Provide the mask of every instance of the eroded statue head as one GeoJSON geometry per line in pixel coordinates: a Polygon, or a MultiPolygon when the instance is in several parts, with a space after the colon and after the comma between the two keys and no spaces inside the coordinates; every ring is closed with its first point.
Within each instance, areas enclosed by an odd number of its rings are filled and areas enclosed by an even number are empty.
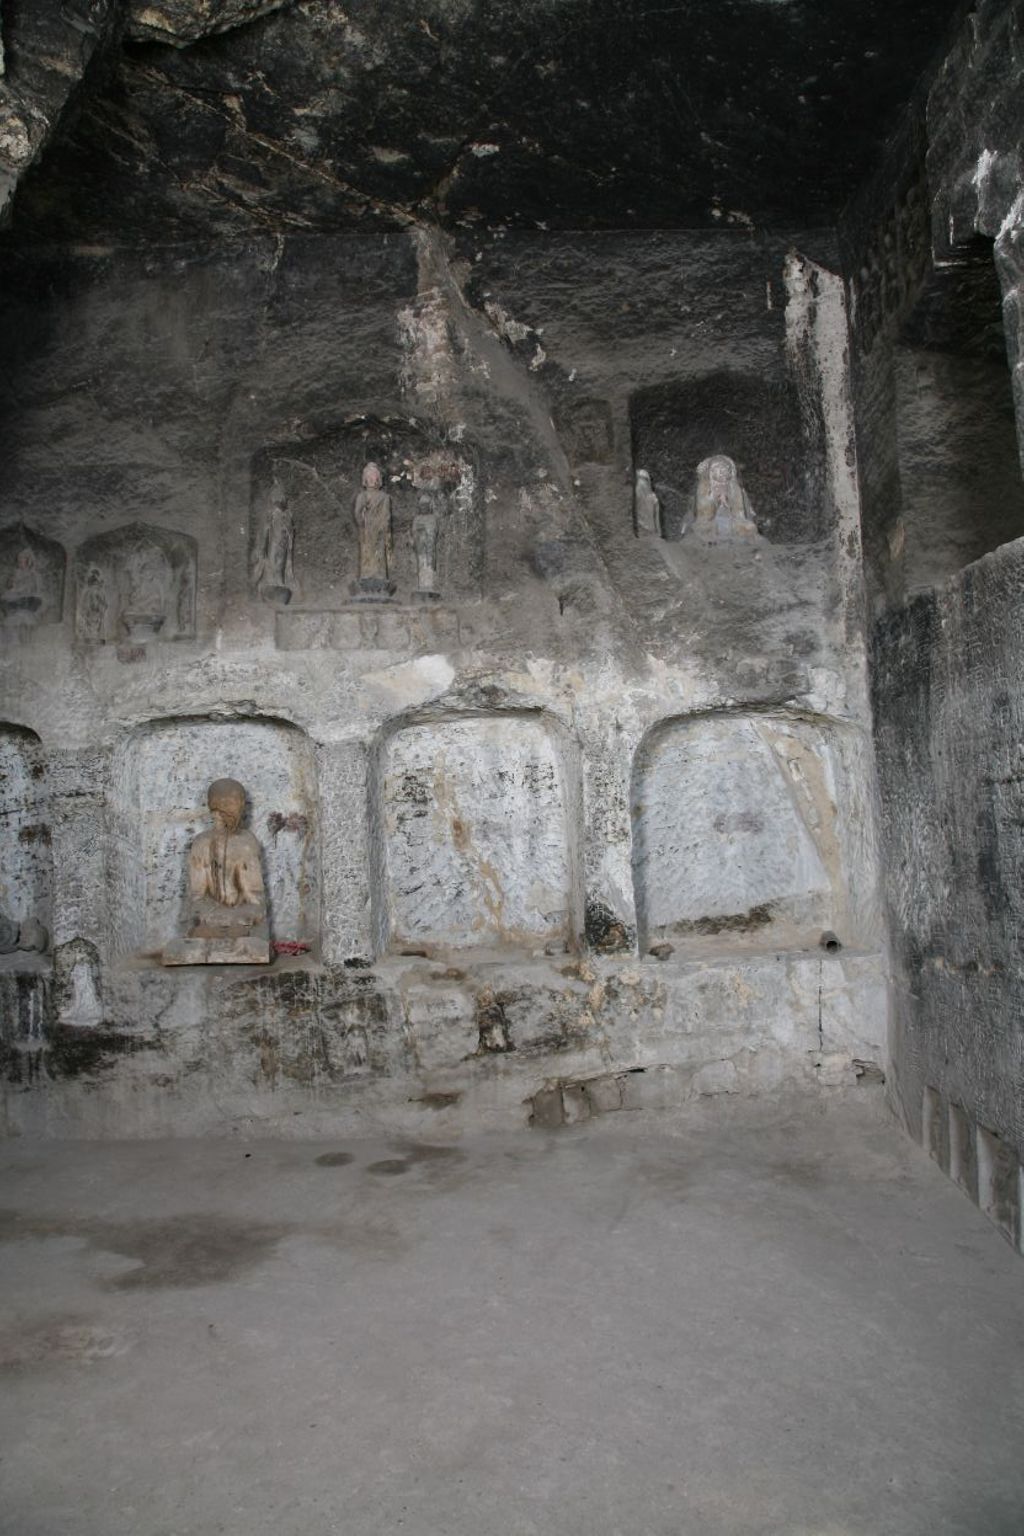
{"type": "Polygon", "coordinates": [[[380,489],[382,485],[382,473],[380,468],[376,463],[371,461],[366,464],[362,472],[362,486],[367,489],[380,489]]]}
{"type": "Polygon", "coordinates": [[[214,818],[226,827],[228,831],[235,831],[240,824],[244,815],[246,800],[246,792],[239,782],[229,778],[215,780],[209,787],[207,799],[209,809],[214,818]]]}

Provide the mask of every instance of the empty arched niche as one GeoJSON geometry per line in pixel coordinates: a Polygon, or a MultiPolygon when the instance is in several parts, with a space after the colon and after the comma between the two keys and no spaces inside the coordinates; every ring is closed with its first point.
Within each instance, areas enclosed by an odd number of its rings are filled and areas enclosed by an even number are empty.
{"type": "Polygon", "coordinates": [[[718,714],[664,722],[654,728],[642,744],[634,767],[632,805],[634,879],[642,950],[667,942],[684,953],[706,954],[748,949],[815,948],[826,934],[838,935],[840,944],[863,944],[874,919],[870,808],[860,738],[793,716],[762,714],[718,714]]]}
{"type": "MultiPolygon", "coordinates": [[[[4,856],[0,863],[0,919],[22,926],[32,918],[52,930],[52,871],[51,836],[45,787],[45,767],[40,740],[32,731],[14,725],[0,724],[0,819],[2,823],[4,856]]],[[[18,951],[6,963],[16,965],[19,954],[24,961],[24,952],[18,951]]]]}
{"type": "Polygon", "coordinates": [[[378,774],[376,927],[379,947],[396,952],[433,954],[453,950],[555,949],[573,946],[580,931],[582,902],[577,864],[579,805],[578,771],[571,743],[558,723],[539,714],[511,713],[434,719],[406,724],[384,738],[378,774]]]}
{"type": "Polygon", "coordinates": [[[188,719],[154,722],[137,730],[116,755],[113,804],[117,857],[115,941],[120,953],[158,954],[181,931],[186,902],[188,849],[195,836],[210,825],[206,791],[214,779],[236,778],[247,791],[246,823],[261,843],[272,939],[315,944],[319,936],[320,884],[317,780],[313,745],[303,731],[288,723],[271,719],[188,719]]]}

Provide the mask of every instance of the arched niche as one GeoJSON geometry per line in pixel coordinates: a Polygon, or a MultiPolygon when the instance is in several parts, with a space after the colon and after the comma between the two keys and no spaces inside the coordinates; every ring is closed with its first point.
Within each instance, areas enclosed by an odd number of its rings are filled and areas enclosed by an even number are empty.
{"type": "MultiPolygon", "coordinates": [[[[3,829],[3,857],[0,861],[0,915],[18,925],[34,918],[52,932],[52,862],[51,835],[44,755],[40,740],[32,731],[14,724],[0,723],[0,823],[3,829]]],[[[25,954],[7,956],[7,964],[15,964],[25,954]]]]}
{"type": "Polygon", "coordinates": [[[206,796],[211,781],[224,777],[236,778],[247,789],[247,825],[261,842],[272,939],[318,944],[320,924],[320,838],[316,766],[313,744],[301,729],[275,718],[214,719],[190,717],[152,722],[138,728],[115,754],[112,815],[116,851],[113,894],[115,950],[120,954],[156,955],[182,931],[186,902],[188,849],[194,837],[210,825],[206,796]]]}
{"type": "Polygon", "coordinates": [[[75,554],[74,622],[77,640],[96,644],[105,642],[167,640],[194,637],[196,619],[197,543],[190,535],[154,525],[135,522],[98,534],[81,544],[75,554]]]}
{"type": "Polygon", "coordinates": [[[62,545],[22,522],[0,530],[0,637],[6,638],[14,634],[26,636],[40,626],[60,623],[63,614],[66,556],[62,545]]]}
{"type": "Polygon", "coordinates": [[[434,955],[449,952],[556,951],[575,948],[582,929],[582,895],[579,865],[580,786],[575,747],[561,723],[542,713],[507,711],[408,720],[385,733],[377,756],[373,794],[374,908],[377,944],[381,951],[434,955]]]}
{"type": "Polygon", "coordinates": [[[815,948],[827,932],[838,935],[841,944],[859,946],[876,939],[875,859],[866,748],[855,732],[786,714],[725,712],[660,722],[641,743],[634,765],[632,789],[633,870],[641,953],[666,942],[682,953],[698,955],[748,950],[815,948]]]}

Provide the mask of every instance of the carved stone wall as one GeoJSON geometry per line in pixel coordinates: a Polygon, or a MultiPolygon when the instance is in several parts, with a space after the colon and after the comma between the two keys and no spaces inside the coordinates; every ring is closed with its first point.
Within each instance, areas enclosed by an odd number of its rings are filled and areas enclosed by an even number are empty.
{"type": "Polygon", "coordinates": [[[860,1063],[884,1061],[883,957],[870,894],[875,876],[855,472],[849,449],[842,293],[824,241],[797,258],[793,239],[660,233],[607,236],[582,285],[577,237],[472,232],[294,238],[142,252],[1,254],[0,322],[18,389],[0,474],[5,508],[73,553],[63,621],[0,653],[1,707],[39,733],[54,810],[54,985],[36,1017],[18,1013],[9,1111],[20,1128],[155,1134],[259,1124],[307,1132],[380,1118],[415,1129],[526,1123],[540,1092],[589,1103],[579,1083],[629,1076],[629,1106],[722,1091],[855,1083],[860,1063]],[[207,826],[206,788],[224,775],[243,783],[264,862],[274,953],[270,964],[162,966],[157,955],[182,930],[188,843],[207,826]],[[743,773],[694,774],[682,745],[714,721],[763,736],[755,768],[807,880],[788,882],[781,853],[757,892],[725,889],[716,816],[751,812],[743,773]],[[638,537],[633,530],[637,434],[653,426],[651,474],[688,492],[698,463],[732,449],[758,528],[732,545],[638,537]],[[359,600],[353,502],[370,461],[391,498],[395,589],[359,600]],[[783,906],[755,932],[680,935],[679,924],[775,901],[783,906]],[[843,948],[818,947],[827,926],[843,948]]]}

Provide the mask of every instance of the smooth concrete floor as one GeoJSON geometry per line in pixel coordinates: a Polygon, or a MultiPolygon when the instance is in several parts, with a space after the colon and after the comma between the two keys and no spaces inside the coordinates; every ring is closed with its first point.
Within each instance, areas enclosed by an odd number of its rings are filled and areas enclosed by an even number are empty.
{"type": "Polygon", "coordinates": [[[403,1142],[8,1143],[3,1149],[0,1530],[13,1536],[323,1536],[405,1532],[420,1536],[804,1536],[1021,1536],[1024,1526],[1024,1261],[869,1098],[850,1106],[793,1105],[772,1114],[721,1101],[685,1118],[621,1114],[574,1129],[431,1145],[403,1142]]]}

